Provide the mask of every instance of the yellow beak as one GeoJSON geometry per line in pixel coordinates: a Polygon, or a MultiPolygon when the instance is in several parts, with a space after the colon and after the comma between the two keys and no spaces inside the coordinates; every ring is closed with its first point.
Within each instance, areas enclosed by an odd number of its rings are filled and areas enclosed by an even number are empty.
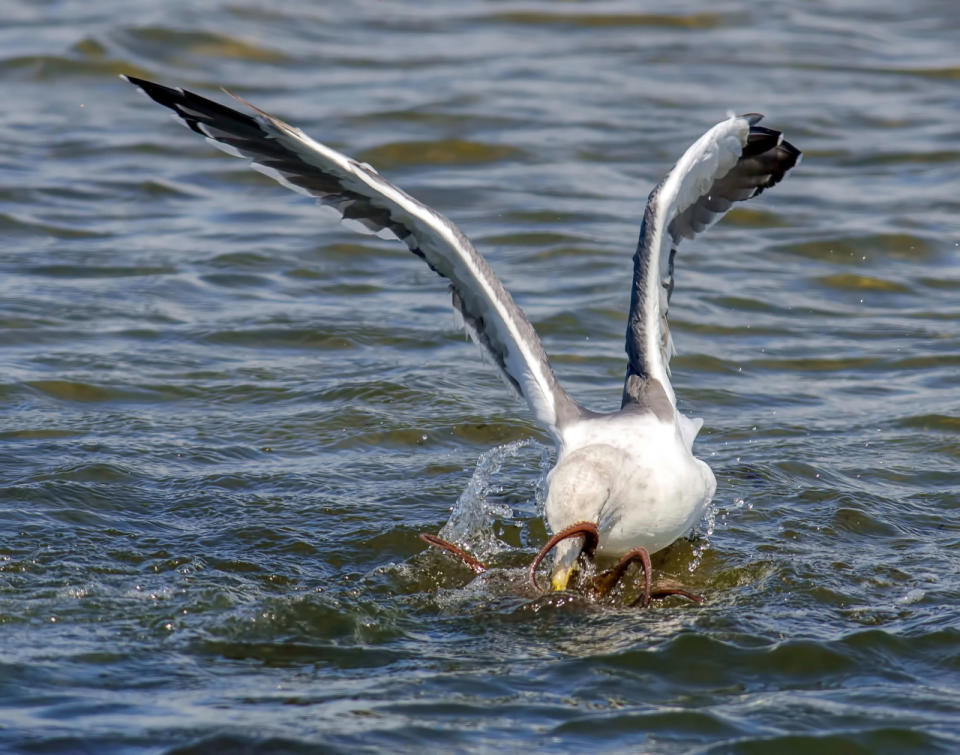
{"type": "Polygon", "coordinates": [[[551,588],[555,591],[561,591],[566,589],[573,574],[577,568],[576,564],[569,567],[558,567],[551,573],[551,588]]]}

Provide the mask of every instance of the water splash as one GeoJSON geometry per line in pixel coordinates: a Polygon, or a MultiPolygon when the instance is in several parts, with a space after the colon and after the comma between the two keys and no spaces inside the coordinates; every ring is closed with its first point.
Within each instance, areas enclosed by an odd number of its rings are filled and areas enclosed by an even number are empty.
{"type": "Polygon", "coordinates": [[[693,550],[693,557],[688,567],[689,572],[692,573],[699,567],[703,556],[710,544],[710,538],[715,530],[717,510],[716,506],[711,503],[700,522],[695,527],[692,534],[695,538],[693,550]]]}
{"type": "MultiPolygon", "coordinates": [[[[440,537],[465,546],[482,559],[511,548],[508,544],[499,539],[494,532],[494,524],[496,520],[513,519],[515,513],[509,505],[489,501],[489,494],[501,492],[500,488],[495,486],[496,478],[506,460],[515,456],[534,442],[530,439],[523,439],[499,446],[485,452],[479,457],[473,476],[451,511],[450,517],[439,533],[440,537]]],[[[538,507],[540,497],[538,484],[538,507]]]]}
{"type": "Polygon", "coordinates": [[[554,448],[537,443],[536,446],[539,447],[540,455],[538,463],[539,473],[535,494],[536,511],[538,518],[545,519],[545,506],[548,490],[547,477],[554,464],[554,448]]]}
{"type": "Polygon", "coordinates": [[[744,508],[752,509],[752,504],[747,504],[743,498],[736,497],[730,507],[724,507],[712,502],[707,507],[705,514],[693,531],[697,537],[693,551],[693,557],[688,568],[691,573],[698,568],[706,551],[710,545],[710,539],[715,532],[718,520],[722,526],[726,521],[728,516],[731,512],[744,508]]]}

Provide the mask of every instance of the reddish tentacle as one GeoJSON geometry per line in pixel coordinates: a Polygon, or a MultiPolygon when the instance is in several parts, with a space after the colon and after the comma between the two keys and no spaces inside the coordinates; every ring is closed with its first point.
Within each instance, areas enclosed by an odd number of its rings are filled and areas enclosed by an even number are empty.
{"type": "Polygon", "coordinates": [[[431,534],[425,533],[420,533],[419,538],[430,545],[431,545],[447,551],[457,556],[463,563],[477,574],[481,574],[487,571],[486,565],[462,548],[450,542],[431,534]]]}
{"type": "Polygon", "coordinates": [[[595,523],[584,521],[575,524],[557,533],[549,539],[536,556],[529,569],[528,578],[533,587],[539,591],[539,586],[536,580],[536,571],[543,558],[558,544],[564,540],[582,535],[586,540],[581,552],[591,556],[599,542],[599,533],[595,523]]]}
{"type": "Polygon", "coordinates": [[[648,550],[643,547],[637,547],[627,552],[618,562],[615,567],[603,573],[594,579],[594,589],[597,596],[601,597],[611,590],[621,578],[631,564],[636,561],[640,561],[644,570],[644,594],[630,605],[635,605],[642,601],[642,607],[646,608],[651,598],[651,590],[652,568],[648,550]]]}
{"type": "MultiPolygon", "coordinates": [[[[649,560],[649,552],[639,547],[627,552],[614,567],[599,574],[593,580],[594,595],[598,598],[605,596],[621,579],[630,565],[638,560],[642,562],[646,572],[646,564],[649,560]],[[647,561],[643,561],[645,552],[647,561]]],[[[645,579],[645,583],[650,580],[645,579]]]]}

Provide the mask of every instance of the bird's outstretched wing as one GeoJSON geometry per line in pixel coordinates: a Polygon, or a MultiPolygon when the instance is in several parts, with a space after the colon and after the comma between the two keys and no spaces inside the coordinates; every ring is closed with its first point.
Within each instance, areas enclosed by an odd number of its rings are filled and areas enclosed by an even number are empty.
{"type": "Polygon", "coordinates": [[[450,281],[453,303],[473,340],[488,354],[505,379],[528,403],[539,423],[557,439],[559,427],[580,416],[581,410],[559,384],[535,330],[494,273],[465,236],[448,219],[386,181],[371,166],[360,163],[308,137],[301,131],[236,97],[253,111],[250,116],[180,88],[171,88],[130,76],[123,76],[152,99],[174,111],[186,125],[232,155],[251,159],[252,167],[284,185],[336,209],[344,219],[356,220],[372,232],[390,234],[402,241],[433,270],[450,281]]]}
{"type": "Polygon", "coordinates": [[[634,273],[626,337],[628,364],[622,404],[638,403],[656,406],[659,399],[667,398],[675,408],[675,398],[668,376],[668,364],[673,348],[667,320],[668,306],[674,283],[673,266],[677,246],[682,238],[692,238],[721,218],[735,201],[746,200],[777,184],[800,159],[801,153],[777,131],[757,125],[762,117],[756,113],[727,119],[710,129],[694,143],[650,194],[644,214],[638,245],[634,258],[634,273]]]}

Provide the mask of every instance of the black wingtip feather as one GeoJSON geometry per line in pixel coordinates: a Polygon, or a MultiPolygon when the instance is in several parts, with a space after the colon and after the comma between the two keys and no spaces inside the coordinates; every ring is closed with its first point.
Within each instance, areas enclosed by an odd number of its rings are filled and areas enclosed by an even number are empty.
{"type": "Polygon", "coordinates": [[[782,132],[764,127],[753,125],[750,129],[747,142],[742,151],[742,158],[747,158],[762,154],[778,146],[782,140],[782,132]]]}
{"type": "Polygon", "coordinates": [[[778,184],[785,176],[800,160],[802,153],[794,145],[782,139],[782,135],[777,131],[779,142],[768,150],[758,153],[756,158],[764,164],[769,172],[767,178],[757,189],[753,196],[757,196],[765,190],[778,184]]]}
{"type": "Polygon", "coordinates": [[[757,125],[759,114],[749,113],[741,116],[749,125],[749,131],[736,166],[726,175],[715,180],[707,192],[672,220],[668,228],[675,244],[682,238],[691,238],[702,231],[731,207],[733,203],[753,198],[782,181],[788,171],[800,162],[801,152],[792,144],[784,140],[781,131],[757,125]]]}
{"type": "Polygon", "coordinates": [[[242,126],[260,135],[262,131],[253,118],[224,105],[181,88],[172,88],[147,80],[127,75],[120,76],[138,88],[154,101],[172,110],[195,132],[204,136],[209,136],[201,126],[217,120],[225,120],[233,122],[235,126],[242,126]]]}

